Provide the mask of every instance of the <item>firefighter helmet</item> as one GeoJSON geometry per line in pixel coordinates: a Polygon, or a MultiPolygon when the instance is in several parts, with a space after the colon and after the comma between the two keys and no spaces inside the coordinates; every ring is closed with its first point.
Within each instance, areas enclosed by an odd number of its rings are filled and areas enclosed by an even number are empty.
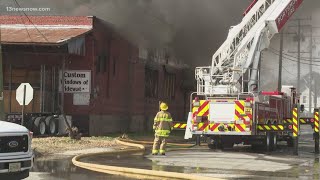
{"type": "Polygon", "coordinates": [[[164,111],[168,109],[168,105],[166,103],[162,102],[160,105],[160,109],[164,111]]]}

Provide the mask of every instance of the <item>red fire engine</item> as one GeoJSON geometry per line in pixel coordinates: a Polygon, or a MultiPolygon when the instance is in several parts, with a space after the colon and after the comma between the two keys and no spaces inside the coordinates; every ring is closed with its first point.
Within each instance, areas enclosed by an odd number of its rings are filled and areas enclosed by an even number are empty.
{"type": "Polygon", "coordinates": [[[188,119],[185,138],[189,138],[193,135],[200,135],[207,136],[209,140],[208,143],[209,148],[220,147],[230,147],[238,143],[250,144],[254,147],[263,146],[270,150],[276,146],[278,140],[286,140],[291,147],[292,143],[292,134],[297,134],[297,129],[292,125],[292,121],[298,120],[296,104],[297,103],[296,92],[293,87],[283,86],[281,91],[271,92],[262,91],[260,88],[260,53],[269,46],[271,38],[279,31],[301,4],[303,0],[259,0],[254,2],[246,13],[241,23],[231,28],[226,40],[212,57],[212,62],[211,66],[201,67],[197,67],[195,71],[195,75],[197,82],[197,91],[191,95],[191,108],[188,119]]]}

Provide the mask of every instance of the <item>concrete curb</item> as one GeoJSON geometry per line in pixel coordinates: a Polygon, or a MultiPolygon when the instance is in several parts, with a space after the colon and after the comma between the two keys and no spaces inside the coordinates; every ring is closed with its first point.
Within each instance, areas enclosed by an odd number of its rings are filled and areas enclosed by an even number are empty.
{"type": "Polygon", "coordinates": [[[76,156],[72,159],[72,163],[76,166],[86,169],[90,170],[104,173],[122,175],[127,174],[131,174],[135,176],[142,176],[151,177],[149,176],[160,178],[176,179],[180,179],[199,180],[197,179],[206,180],[218,180],[218,178],[214,178],[210,177],[194,175],[181,173],[171,172],[161,171],[149,170],[133,168],[119,167],[106,165],[102,165],[90,163],[81,162],[80,159],[91,156],[104,155],[112,155],[120,153],[144,153],[145,149],[143,145],[126,142],[121,141],[117,139],[116,142],[123,145],[132,147],[136,147],[138,149],[130,149],[124,150],[103,152],[97,153],[90,153],[76,156]]]}

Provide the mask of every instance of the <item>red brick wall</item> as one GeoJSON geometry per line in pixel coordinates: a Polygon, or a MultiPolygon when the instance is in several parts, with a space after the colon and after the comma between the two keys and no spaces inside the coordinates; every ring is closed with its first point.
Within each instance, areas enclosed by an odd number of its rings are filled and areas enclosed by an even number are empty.
{"type": "MultiPolygon", "coordinates": [[[[93,31],[85,36],[85,47],[86,51],[85,56],[69,55],[65,58],[66,69],[75,70],[92,70],[91,91],[97,90],[96,97],[92,91],[91,93],[90,106],[73,106],[73,94],[65,94],[65,103],[64,105],[66,114],[75,116],[74,121],[89,121],[89,115],[107,115],[129,117],[130,122],[130,116],[137,116],[144,117],[144,122],[147,118],[150,123],[158,110],[158,104],[159,100],[165,100],[162,90],[164,78],[164,71],[163,67],[159,65],[159,98],[145,98],[145,64],[138,59],[139,49],[133,45],[112,30],[108,24],[98,19],[93,19],[93,31]],[[96,64],[97,56],[104,54],[107,56],[106,72],[101,72],[97,73],[96,64]],[[113,73],[114,65],[115,61],[115,73],[113,73]]],[[[51,54],[40,55],[36,54],[30,55],[23,55],[11,54],[6,56],[5,60],[19,64],[27,68],[34,66],[40,68],[40,64],[55,65],[61,66],[62,56],[51,54]]],[[[171,100],[166,100],[169,105],[169,110],[173,116],[174,120],[181,121],[186,115],[184,109],[184,91],[179,88],[183,77],[180,71],[176,70],[175,98],[171,100]]],[[[87,126],[89,126],[89,123],[83,123],[87,126]]],[[[116,128],[114,131],[118,131],[116,128]]]]}
{"type": "MultiPolygon", "coordinates": [[[[92,34],[90,34],[86,36],[85,40],[86,42],[85,47],[86,51],[85,56],[72,55],[68,55],[65,59],[65,68],[71,70],[90,70],[92,71],[94,66],[94,52],[93,39],[92,34]]],[[[65,102],[64,106],[65,112],[71,114],[84,115],[88,115],[93,107],[91,106],[93,105],[87,106],[74,106],[73,103],[73,94],[66,93],[64,97],[65,97],[65,102]]],[[[92,76],[95,73],[93,72],[92,72],[92,76]]]]}
{"type": "Polygon", "coordinates": [[[76,106],[72,105],[72,94],[66,94],[66,112],[73,114],[98,114],[96,115],[108,114],[129,113],[130,109],[128,101],[131,95],[128,91],[129,85],[129,48],[133,49],[133,51],[137,51],[137,49],[111,30],[100,20],[96,20],[94,25],[93,36],[86,36],[86,56],[82,58],[78,56],[71,56],[69,62],[67,62],[67,69],[75,69],[92,70],[92,90],[98,89],[97,97],[92,96],[91,99],[90,107],[84,106],[76,106]],[[96,65],[95,67],[97,56],[104,53],[107,57],[106,66],[106,72],[102,72],[96,73],[96,65]],[[115,65],[115,73],[113,72],[115,65]]]}

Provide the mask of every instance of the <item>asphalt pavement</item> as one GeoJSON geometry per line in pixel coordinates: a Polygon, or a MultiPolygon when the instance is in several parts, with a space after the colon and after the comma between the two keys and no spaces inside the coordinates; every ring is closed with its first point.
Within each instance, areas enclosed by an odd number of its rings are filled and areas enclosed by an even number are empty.
{"type": "MultiPolygon", "coordinates": [[[[250,146],[236,145],[232,149],[222,150],[210,150],[205,146],[195,147],[187,150],[173,151],[167,153],[166,156],[153,156],[147,153],[145,156],[133,155],[120,155],[111,157],[107,156],[101,156],[83,159],[86,162],[93,162],[99,164],[103,164],[156,170],[177,172],[229,179],[319,179],[320,170],[319,167],[319,155],[314,155],[314,143],[312,135],[313,131],[309,125],[301,126],[301,133],[299,145],[299,156],[293,156],[293,149],[287,147],[285,142],[280,142],[276,151],[270,153],[258,152],[251,150],[250,146]]],[[[28,180],[48,179],[52,180],[63,179],[73,180],[98,179],[110,179],[114,180],[123,179],[132,179],[127,177],[110,175],[83,170],[72,165],[71,158],[67,159],[59,159],[36,161],[35,166],[32,171],[28,180]]]]}

